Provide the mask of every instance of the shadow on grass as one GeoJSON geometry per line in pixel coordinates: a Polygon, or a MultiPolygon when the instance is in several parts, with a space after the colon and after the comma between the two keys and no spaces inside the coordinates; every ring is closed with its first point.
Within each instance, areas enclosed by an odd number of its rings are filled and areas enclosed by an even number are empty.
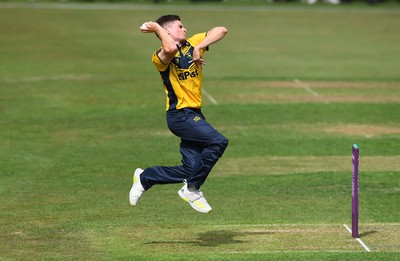
{"type": "Polygon", "coordinates": [[[359,234],[359,238],[364,237],[368,235],[377,233],[377,231],[375,230],[371,230],[373,231],[367,231],[359,234]]]}
{"type": "Polygon", "coordinates": [[[214,231],[209,231],[202,233],[197,233],[197,240],[188,241],[184,240],[180,241],[179,240],[171,241],[152,241],[143,244],[189,244],[199,246],[203,246],[214,247],[226,244],[239,244],[248,242],[248,241],[236,239],[236,237],[250,235],[269,234],[273,234],[270,232],[238,232],[223,230],[218,230],[214,231]]]}

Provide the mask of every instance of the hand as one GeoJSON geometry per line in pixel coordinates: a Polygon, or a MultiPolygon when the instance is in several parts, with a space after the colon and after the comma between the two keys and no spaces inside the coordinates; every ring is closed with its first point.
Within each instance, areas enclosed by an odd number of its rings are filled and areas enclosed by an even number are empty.
{"type": "Polygon", "coordinates": [[[153,29],[152,31],[153,23],[155,22],[148,21],[150,22],[146,22],[142,24],[139,28],[141,31],[141,32],[146,33],[150,33],[155,31],[153,29]]]}
{"type": "Polygon", "coordinates": [[[191,61],[189,62],[193,62],[202,67],[206,64],[206,62],[200,55],[200,51],[199,49],[195,47],[193,51],[193,57],[191,61]]]}

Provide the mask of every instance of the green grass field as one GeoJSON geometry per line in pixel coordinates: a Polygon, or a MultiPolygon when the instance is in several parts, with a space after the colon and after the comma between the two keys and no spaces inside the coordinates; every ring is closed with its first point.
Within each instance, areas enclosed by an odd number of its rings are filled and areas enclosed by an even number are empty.
{"type": "Polygon", "coordinates": [[[172,5],[127,5],[123,8],[95,9],[96,5],[66,5],[25,5],[17,9],[1,2],[0,10],[0,260],[394,260],[400,258],[400,72],[400,6],[336,6],[320,5],[316,8],[300,5],[241,8],[201,5],[181,7],[172,5]],[[205,57],[207,64],[204,70],[205,90],[216,102],[205,95],[203,109],[208,120],[230,140],[229,147],[202,188],[214,211],[206,215],[197,213],[178,197],[179,184],[156,186],[144,194],[138,207],[132,208],[127,200],[135,167],[180,164],[179,140],[168,132],[165,121],[165,96],[159,76],[151,63],[152,52],[161,45],[154,35],[140,33],[138,28],[143,21],[155,19],[164,13],[179,13],[190,34],[207,30],[216,25],[226,25],[230,31],[223,41],[212,46],[205,57]],[[367,252],[343,226],[351,224],[351,147],[355,142],[360,146],[360,238],[372,252],[367,252]]]}

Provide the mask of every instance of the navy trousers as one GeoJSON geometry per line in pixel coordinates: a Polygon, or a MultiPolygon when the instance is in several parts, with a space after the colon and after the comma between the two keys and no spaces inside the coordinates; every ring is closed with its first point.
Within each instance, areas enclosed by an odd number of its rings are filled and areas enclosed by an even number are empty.
{"type": "Polygon", "coordinates": [[[141,183],[145,190],[156,184],[182,183],[186,179],[189,187],[191,186],[197,189],[204,183],[208,175],[213,167],[224,152],[228,144],[228,140],[208,123],[200,110],[185,108],[186,109],[168,111],[166,116],[168,127],[172,133],[181,139],[180,148],[180,152],[182,156],[181,165],[175,166],[155,166],[145,169],[141,176],[141,183]]]}

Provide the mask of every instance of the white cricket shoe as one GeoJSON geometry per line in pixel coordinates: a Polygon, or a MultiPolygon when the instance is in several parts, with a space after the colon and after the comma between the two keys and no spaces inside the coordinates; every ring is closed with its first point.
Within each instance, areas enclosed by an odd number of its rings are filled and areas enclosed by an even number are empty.
{"type": "Polygon", "coordinates": [[[189,191],[187,187],[187,183],[185,182],[184,186],[178,191],[178,195],[185,201],[189,203],[192,208],[199,212],[204,213],[209,213],[212,209],[205,198],[202,191],[198,190],[194,191],[189,191]]]}
{"type": "Polygon", "coordinates": [[[139,168],[137,168],[134,173],[133,178],[133,184],[129,194],[129,199],[130,203],[132,206],[136,206],[138,203],[138,201],[142,195],[145,191],[145,190],[142,185],[140,180],[140,176],[143,171],[143,169],[139,168]]]}

